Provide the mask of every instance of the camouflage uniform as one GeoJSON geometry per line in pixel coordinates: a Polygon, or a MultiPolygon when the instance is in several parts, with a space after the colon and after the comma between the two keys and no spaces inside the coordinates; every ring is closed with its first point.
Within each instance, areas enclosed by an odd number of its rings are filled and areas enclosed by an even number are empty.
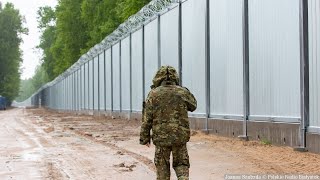
{"type": "Polygon", "coordinates": [[[188,179],[189,175],[189,158],[186,144],[190,138],[190,130],[188,118],[188,111],[193,111],[196,109],[197,103],[192,93],[186,88],[179,86],[179,78],[175,69],[170,66],[161,66],[153,80],[153,85],[146,100],[143,115],[143,120],[140,135],[140,144],[144,145],[150,142],[151,134],[150,136],[150,131],[152,128],[152,140],[156,147],[154,163],[155,161],[157,172],[157,180],[170,180],[170,154],[172,151],[173,159],[173,167],[179,180],[188,179]]]}

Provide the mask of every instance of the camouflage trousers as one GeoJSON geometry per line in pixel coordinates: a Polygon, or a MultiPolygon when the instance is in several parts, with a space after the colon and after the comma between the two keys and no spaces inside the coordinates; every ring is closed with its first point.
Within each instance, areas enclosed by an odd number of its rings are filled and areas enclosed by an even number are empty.
{"type": "Polygon", "coordinates": [[[173,169],[175,170],[178,180],[188,180],[189,178],[189,168],[190,166],[188,153],[186,144],[185,144],[181,146],[172,146],[166,147],[160,146],[156,146],[155,153],[155,158],[154,160],[157,172],[157,180],[170,180],[170,155],[172,151],[173,161],[173,169]]]}

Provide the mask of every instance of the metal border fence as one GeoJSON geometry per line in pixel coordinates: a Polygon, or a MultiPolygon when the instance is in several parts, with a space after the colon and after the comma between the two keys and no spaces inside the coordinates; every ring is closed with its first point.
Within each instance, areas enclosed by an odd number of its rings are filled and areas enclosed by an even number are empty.
{"type": "Polygon", "coordinates": [[[320,4],[315,0],[184,0],[153,0],[136,14],[132,16],[101,42],[93,47],[66,71],[51,82],[43,86],[29,99],[24,103],[36,106],[40,105],[59,110],[117,112],[140,112],[142,108],[142,102],[146,97],[154,74],[161,65],[172,65],[178,69],[182,85],[187,87],[194,93],[198,100],[198,110],[189,116],[207,119],[211,118],[243,120],[243,131],[246,136],[247,121],[255,121],[278,122],[300,124],[301,136],[301,144],[304,144],[305,134],[307,127],[310,132],[320,133],[320,115],[318,111],[320,99],[319,91],[320,47],[319,42],[320,4]]]}

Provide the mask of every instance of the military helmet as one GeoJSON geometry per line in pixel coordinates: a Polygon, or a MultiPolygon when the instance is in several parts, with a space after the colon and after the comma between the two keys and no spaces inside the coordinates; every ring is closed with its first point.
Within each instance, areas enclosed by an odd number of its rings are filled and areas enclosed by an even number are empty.
{"type": "Polygon", "coordinates": [[[153,79],[153,87],[155,88],[160,86],[163,81],[168,81],[175,82],[177,86],[178,84],[179,86],[179,77],[177,72],[175,68],[171,66],[161,66],[159,70],[157,72],[154,78],[153,79]]]}

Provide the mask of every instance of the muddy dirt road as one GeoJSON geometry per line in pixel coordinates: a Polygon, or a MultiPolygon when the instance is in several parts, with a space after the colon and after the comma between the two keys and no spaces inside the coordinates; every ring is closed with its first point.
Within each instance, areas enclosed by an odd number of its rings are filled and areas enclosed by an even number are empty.
{"type": "MultiPolygon", "coordinates": [[[[0,111],[0,179],[74,179],[78,180],[89,179],[135,180],[155,179],[155,169],[153,163],[154,145],[149,148],[138,144],[140,125],[139,120],[132,120],[112,119],[105,117],[97,117],[53,112],[40,109],[13,109],[6,111],[0,111]]],[[[188,146],[191,164],[190,179],[195,180],[215,180],[224,179],[225,174],[320,174],[320,155],[316,154],[294,152],[290,147],[278,147],[262,144],[258,142],[244,142],[234,139],[220,137],[194,132],[188,146]]],[[[172,169],[172,180],[175,174],[172,169]]]]}

